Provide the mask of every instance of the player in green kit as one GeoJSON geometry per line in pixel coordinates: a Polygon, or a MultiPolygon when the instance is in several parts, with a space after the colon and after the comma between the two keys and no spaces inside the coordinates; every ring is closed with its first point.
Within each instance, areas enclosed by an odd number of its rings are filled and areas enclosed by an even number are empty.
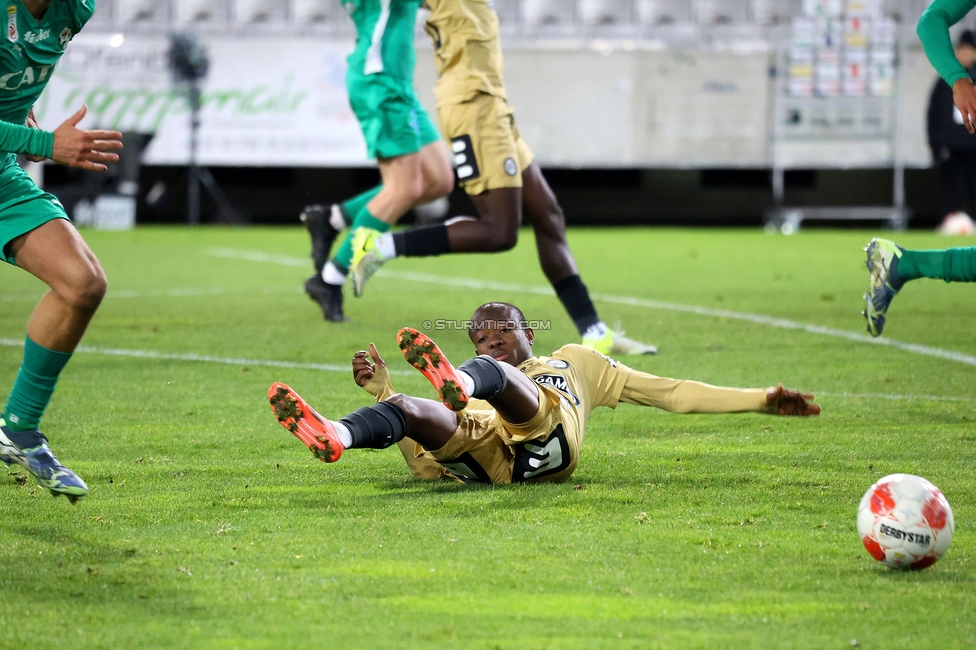
{"type": "Polygon", "coordinates": [[[302,217],[316,242],[313,258],[316,273],[305,284],[306,293],[321,305],[326,320],[345,321],[342,305],[342,289],[352,261],[352,232],[363,227],[385,233],[414,205],[425,203],[449,194],[453,190],[454,176],[447,147],[417,97],[412,86],[415,63],[414,34],[416,18],[421,0],[343,0],[357,28],[356,48],[349,57],[346,80],[351,108],[359,121],[366,141],[369,157],[377,160],[383,184],[345,203],[347,209],[328,215],[320,208],[306,210],[302,217]],[[335,256],[327,263],[328,254],[337,233],[348,226],[351,231],[335,256]]]}
{"type": "Polygon", "coordinates": [[[8,0],[5,37],[0,37],[0,235],[0,250],[6,263],[20,267],[46,283],[50,289],[36,307],[28,323],[23,360],[0,419],[0,461],[22,465],[55,496],[63,494],[73,501],[89,492],[83,480],[57,460],[38,427],[61,372],[84,333],[106,291],[107,283],[99,262],[71,224],[58,198],[39,189],[15,161],[18,153],[36,161],[47,159],[69,166],[94,171],[105,171],[105,163],[119,160],[116,151],[122,148],[121,134],[115,131],[89,131],[76,128],[87,109],[83,107],[53,132],[42,131],[34,119],[32,107],[46,85],[67,44],[94,14],[94,0],[8,0]]]}
{"type": "MultiPolygon", "coordinates": [[[[873,336],[880,336],[884,328],[890,303],[906,282],[921,278],[942,279],[948,282],[976,282],[976,247],[958,247],[941,250],[907,250],[891,241],[883,239],[873,239],[865,249],[870,277],[868,291],[865,295],[866,307],[863,313],[866,319],[868,332],[873,336]]],[[[976,0],[934,0],[922,15],[917,26],[917,32],[929,61],[952,90],[954,103],[960,113],[963,124],[971,135],[976,132],[976,86],[956,57],[948,28],[960,21],[976,6],[976,0]]]]}

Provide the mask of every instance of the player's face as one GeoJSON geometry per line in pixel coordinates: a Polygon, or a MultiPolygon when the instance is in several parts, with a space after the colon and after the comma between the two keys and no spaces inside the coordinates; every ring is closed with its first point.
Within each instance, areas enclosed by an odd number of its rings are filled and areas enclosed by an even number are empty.
{"type": "Polygon", "coordinates": [[[516,366],[532,356],[531,346],[534,341],[534,331],[519,321],[518,316],[507,311],[487,310],[475,315],[476,328],[468,331],[477,353],[491,356],[498,361],[516,366]]]}

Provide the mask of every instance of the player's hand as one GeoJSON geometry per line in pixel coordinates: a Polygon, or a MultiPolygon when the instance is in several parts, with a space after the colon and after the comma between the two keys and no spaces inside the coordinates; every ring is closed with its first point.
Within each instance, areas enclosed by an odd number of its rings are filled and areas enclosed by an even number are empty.
{"type": "Polygon", "coordinates": [[[822,408],[818,405],[811,403],[814,398],[813,394],[803,393],[784,388],[781,383],[775,388],[770,389],[767,393],[767,407],[769,413],[786,416],[814,416],[820,414],[822,408]]]}
{"type": "Polygon", "coordinates": [[[976,88],[970,78],[963,78],[955,82],[952,87],[953,99],[955,105],[962,115],[964,126],[970,134],[976,133],[976,127],[973,126],[976,121],[976,88]]]}
{"type": "Polygon", "coordinates": [[[386,364],[379,355],[374,343],[370,343],[369,351],[359,351],[354,355],[353,362],[353,368],[354,380],[358,386],[363,387],[374,377],[376,368],[385,368],[386,364]]]}
{"type": "MultiPolygon", "coordinates": [[[[33,108],[31,108],[27,117],[25,124],[27,127],[40,130],[40,127],[35,116],[33,108]]],[[[36,156],[28,154],[24,154],[24,158],[31,162],[38,163],[42,162],[47,159],[41,156],[36,156]]]]}
{"type": "Polygon", "coordinates": [[[53,152],[51,158],[54,162],[71,167],[94,171],[103,171],[107,169],[105,163],[115,162],[119,160],[119,155],[113,152],[123,149],[121,132],[108,130],[84,130],[76,127],[87,112],[87,105],[83,107],[55,130],[53,152]]]}

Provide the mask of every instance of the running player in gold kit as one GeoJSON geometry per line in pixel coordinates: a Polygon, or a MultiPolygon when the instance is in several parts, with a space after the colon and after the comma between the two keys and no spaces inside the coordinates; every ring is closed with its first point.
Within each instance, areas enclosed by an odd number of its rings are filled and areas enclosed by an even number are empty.
{"type": "MultiPolygon", "coordinates": [[[[358,228],[353,236],[351,269],[356,296],[361,295],[366,282],[382,264],[397,256],[418,257],[444,254],[505,251],[515,247],[523,217],[534,229],[539,259],[543,270],[580,333],[583,345],[606,354],[654,354],[657,348],[630,339],[610,329],[600,319],[580,275],[567,241],[564,215],[533,154],[518,132],[502,79],[503,65],[498,18],[489,0],[428,0],[423,4],[431,11],[425,27],[432,43],[438,79],[434,89],[439,126],[454,155],[458,182],[472,198],[479,217],[461,217],[442,224],[395,233],[382,233],[375,229],[358,228]]],[[[316,212],[306,211],[306,221],[313,238],[313,250],[327,250],[332,242],[315,233],[330,233],[325,212],[323,207],[316,212]]],[[[343,213],[337,206],[331,215],[343,213]]]]}
{"type": "Polygon", "coordinates": [[[415,330],[403,328],[398,341],[406,359],[432,382],[447,410],[435,401],[395,394],[389,375],[374,346],[353,358],[354,380],[379,400],[376,405],[364,407],[335,422],[322,417],[291,389],[280,382],[270,386],[269,397],[276,418],[324,462],[335,462],[347,448],[385,448],[397,442],[415,475],[423,479],[448,475],[467,482],[501,483],[567,480],[576,467],[587,421],[597,406],[615,407],[620,402],[651,406],[678,413],[718,413],[755,412],[795,416],[818,415],[821,407],[810,402],[814,396],[777,387],[751,390],[718,387],[692,381],[662,378],[635,370],[581,345],[566,345],[545,358],[531,355],[535,335],[518,308],[507,303],[489,303],[477,309],[470,322],[469,335],[478,355],[455,369],[432,341],[415,330]]]}

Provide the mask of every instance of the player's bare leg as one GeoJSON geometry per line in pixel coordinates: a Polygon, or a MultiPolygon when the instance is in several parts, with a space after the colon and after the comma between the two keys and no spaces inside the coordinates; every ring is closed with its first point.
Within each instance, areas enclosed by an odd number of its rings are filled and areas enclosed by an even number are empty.
{"type": "Polygon", "coordinates": [[[531,224],[534,230],[540,263],[543,270],[580,333],[584,345],[605,354],[657,354],[656,346],[642,343],[626,337],[623,333],[610,329],[598,316],[587,289],[580,278],[575,261],[566,237],[566,227],[564,214],[553,192],[544,177],[538,163],[533,162],[522,173],[522,212],[527,223],[531,224]]]}
{"type": "Polygon", "coordinates": [[[54,219],[13,241],[10,246],[18,266],[45,282],[50,288],[35,309],[29,322],[27,334],[36,343],[49,349],[64,352],[72,352],[80,341],[107,290],[107,280],[98,260],[72,225],[64,219],[54,219]]]}
{"type": "Polygon", "coordinates": [[[398,255],[392,235],[385,232],[415,205],[429,202],[448,194],[453,190],[454,178],[446,145],[440,140],[424,146],[418,153],[392,158],[380,159],[378,163],[383,183],[382,189],[366,206],[370,224],[354,223],[350,241],[351,251],[351,260],[348,267],[353,275],[354,293],[357,297],[362,295],[366,282],[387,261],[398,255]]]}
{"type": "Polygon", "coordinates": [[[456,413],[445,409],[437,402],[398,394],[374,405],[361,408],[339,419],[331,420],[320,414],[289,386],[276,381],[269,389],[269,401],[276,420],[304,443],[315,457],[327,463],[339,460],[344,450],[354,448],[386,448],[408,436],[429,450],[440,449],[449,441],[458,427],[459,419],[456,413]]]}
{"type": "Polygon", "coordinates": [[[97,259],[71,224],[65,219],[54,219],[11,242],[9,249],[18,265],[46,283],[51,288],[36,306],[28,324],[24,360],[0,421],[0,460],[21,464],[36,477],[39,484],[55,495],[63,494],[73,501],[87,494],[89,489],[82,479],[61,464],[47,445],[47,439],[37,428],[53,392],[58,376],[85,332],[107,289],[107,281],[97,259]]]}
{"type": "Polygon", "coordinates": [[[406,360],[425,376],[433,384],[445,406],[454,411],[462,410],[467,404],[470,397],[486,400],[506,422],[519,423],[529,422],[537,413],[540,405],[538,387],[514,366],[496,360],[489,355],[482,355],[466,361],[455,369],[440,348],[426,335],[411,328],[403,328],[398,335],[398,344],[406,360]]]}

